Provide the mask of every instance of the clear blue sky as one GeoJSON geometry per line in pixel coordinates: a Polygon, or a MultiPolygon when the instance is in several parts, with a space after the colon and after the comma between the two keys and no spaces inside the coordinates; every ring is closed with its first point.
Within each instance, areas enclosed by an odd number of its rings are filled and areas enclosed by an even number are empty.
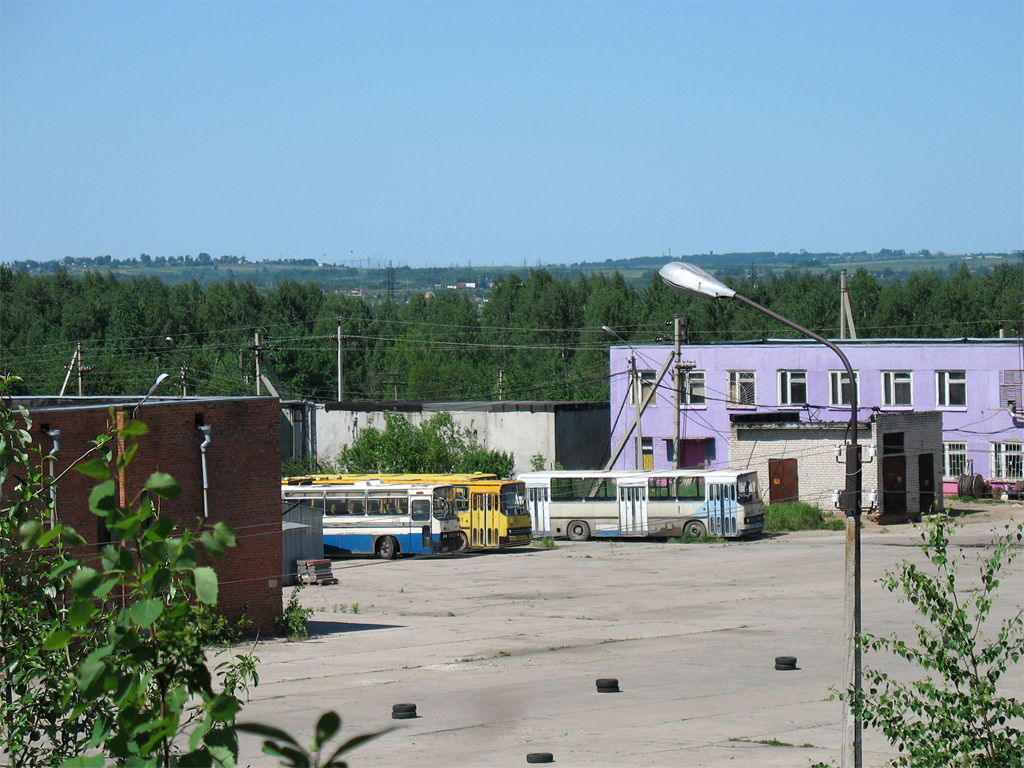
{"type": "Polygon", "coordinates": [[[101,256],[244,254],[249,258],[375,259],[414,266],[527,264],[736,251],[942,250],[952,254],[1024,248],[1024,2],[519,2],[485,3],[16,2],[0,1],[0,260],[101,256]]]}

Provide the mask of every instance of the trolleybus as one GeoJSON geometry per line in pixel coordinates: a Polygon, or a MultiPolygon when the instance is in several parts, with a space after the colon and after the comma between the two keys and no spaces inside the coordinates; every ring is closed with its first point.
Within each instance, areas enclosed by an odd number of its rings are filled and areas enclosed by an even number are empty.
{"type": "Polygon", "coordinates": [[[636,471],[565,470],[524,473],[518,476],[525,484],[527,503],[535,535],[567,538],[582,542],[592,537],[672,537],[681,535],[739,537],[762,532],[764,524],[764,506],[760,496],[756,471],[720,470],[682,470],[636,471]]]}

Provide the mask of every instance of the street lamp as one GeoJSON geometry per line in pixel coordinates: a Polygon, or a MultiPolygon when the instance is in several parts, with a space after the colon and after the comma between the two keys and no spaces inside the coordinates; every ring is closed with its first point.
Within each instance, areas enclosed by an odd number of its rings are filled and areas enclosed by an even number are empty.
{"type": "MultiPolygon", "coordinates": [[[[844,590],[845,604],[844,624],[845,642],[843,689],[858,696],[861,690],[861,652],[857,643],[861,630],[861,557],[860,516],[861,466],[857,437],[857,388],[853,370],[845,354],[833,342],[738,293],[699,267],[681,262],[669,262],[658,271],[666,286],[687,295],[708,299],[734,299],[782,323],[828,347],[840,357],[851,386],[850,442],[846,457],[846,479],[842,505],[846,520],[846,546],[844,590]]],[[[844,711],[842,761],[843,768],[862,768],[861,718],[854,699],[844,711]]]]}
{"type": "Polygon", "coordinates": [[[133,409],[132,414],[132,418],[134,419],[140,408],[169,378],[169,374],[165,373],[160,373],[146,394],[133,409]]]}

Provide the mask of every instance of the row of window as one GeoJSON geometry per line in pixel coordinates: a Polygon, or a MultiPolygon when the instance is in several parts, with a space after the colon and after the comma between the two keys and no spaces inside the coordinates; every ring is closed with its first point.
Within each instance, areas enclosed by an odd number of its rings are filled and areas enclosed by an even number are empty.
{"type": "MultiPolygon", "coordinates": [[[[881,405],[889,407],[913,407],[913,372],[908,370],[881,371],[881,405]]],[[[964,407],[967,403],[967,386],[966,371],[962,370],[935,371],[935,407],[964,407]]],[[[807,370],[777,370],[778,406],[800,406],[808,403],[807,370]]],[[[753,406],[757,404],[755,371],[749,370],[727,370],[726,405],[734,407],[753,406]]],[[[837,407],[850,404],[855,388],[858,405],[860,402],[859,375],[856,371],[852,388],[847,372],[832,369],[829,373],[829,405],[837,407]]],[[[691,370],[680,373],[680,404],[687,406],[701,406],[706,404],[705,371],[691,370]]],[[[1001,371],[1000,386],[1000,408],[1012,408],[1021,401],[1021,371],[1001,371]]],[[[653,391],[656,378],[655,371],[641,370],[638,374],[641,399],[650,396],[649,406],[656,404],[657,395],[653,391]]],[[[630,406],[636,406],[635,391],[630,391],[630,406]]]]}
{"type": "MultiPolygon", "coordinates": [[[[1016,442],[997,442],[992,444],[991,458],[989,470],[991,478],[995,480],[1024,480],[1024,443],[1016,442]]],[[[968,446],[966,442],[945,442],[943,446],[943,475],[948,478],[955,478],[979,470],[970,468],[968,460],[968,446]]]]}

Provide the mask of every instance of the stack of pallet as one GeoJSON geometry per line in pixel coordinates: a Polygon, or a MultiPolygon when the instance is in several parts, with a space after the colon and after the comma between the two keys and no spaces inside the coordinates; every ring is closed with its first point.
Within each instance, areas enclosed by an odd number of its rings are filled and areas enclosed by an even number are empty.
{"type": "Polygon", "coordinates": [[[299,583],[308,584],[326,585],[338,583],[338,579],[334,577],[331,567],[331,561],[326,559],[318,559],[310,560],[296,560],[297,576],[299,583]]]}

